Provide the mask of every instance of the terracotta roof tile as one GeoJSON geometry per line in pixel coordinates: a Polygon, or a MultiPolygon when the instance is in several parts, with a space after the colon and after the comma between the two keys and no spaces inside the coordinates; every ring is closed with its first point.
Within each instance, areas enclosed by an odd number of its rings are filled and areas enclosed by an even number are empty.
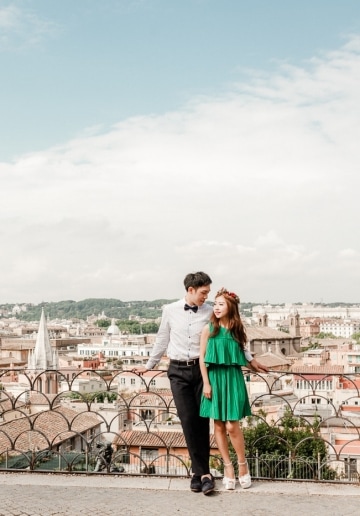
{"type": "MultiPolygon", "coordinates": [[[[166,447],[187,448],[185,438],[183,432],[176,432],[172,431],[168,432],[156,432],[130,431],[126,431],[121,433],[114,439],[113,444],[118,446],[122,446],[126,445],[133,446],[158,447],[166,447]]],[[[217,449],[216,441],[212,433],[210,436],[210,447],[213,449],[217,449]]]]}
{"type": "Polygon", "coordinates": [[[274,329],[269,327],[265,327],[249,326],[246,325],[245,327],[248,341],[257,340],[271,339],[282,340],[291,340],[294,338],[288,333],[274,329]]]}
{"type": "Polygon", "coordinates": [[[99,426],[101,421],[94,413],[80,413],[74,410],[63,407],[58,407],[51,411],[45,411],[34,414],[27,417],[22,417],[0,425],[0,453],[8,448],[12,448],[12,443],[17,450],[26,451],[33,448],[41,450],[62,442],[72,436],[73,432],[82,433],[89,429],[99,426]]]}
{"type": "Polygon", "coordinates": [[[344,366],[340,365],[313,365],[295,364],[290,368],[293,373],[316,374],[344,374],[344,366]]]}

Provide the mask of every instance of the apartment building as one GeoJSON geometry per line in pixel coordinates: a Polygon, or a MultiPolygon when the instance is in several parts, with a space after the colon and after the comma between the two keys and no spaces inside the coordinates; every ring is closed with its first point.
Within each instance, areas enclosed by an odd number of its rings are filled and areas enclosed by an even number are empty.
{"type": "Polygon", "coordinates": [[[325,333],[330,333],[336,337],[351,338],[354,333],[360,333],[360,321],[350,320],[329,319],[323,320],[319,323],[320,332],[325,333]]]}

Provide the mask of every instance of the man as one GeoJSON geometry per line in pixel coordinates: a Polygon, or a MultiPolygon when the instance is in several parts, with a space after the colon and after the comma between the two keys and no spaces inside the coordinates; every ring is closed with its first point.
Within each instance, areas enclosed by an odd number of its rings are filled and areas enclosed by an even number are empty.
{"type": "MultiPolygon", "coordinates": [[[[175,405],[180,419],[191,460],[193,475],[191,479],[190,488],[193,492],[202,492],[206,495],[210,494],[215,488],[215,483],[209,468],[210,445],[209,438],[209,419],[200,417],[200,406],[203,384],[199,363],[200,345],[200,335],[203,328],[209,321],[213,310],[211,306],[205,303],[210,292],[211,278],[204,272],[189,273],[184,280],[186,293],[185,297],[164,307],[160,326],[155,344],[145,368],[149,370],[154,368],[166,352],[169,359],[168,375],[175,405]]],[[[267,368],[260,365],[248,351],[245,355],[254,371],[266,372],[267,368]]]]}

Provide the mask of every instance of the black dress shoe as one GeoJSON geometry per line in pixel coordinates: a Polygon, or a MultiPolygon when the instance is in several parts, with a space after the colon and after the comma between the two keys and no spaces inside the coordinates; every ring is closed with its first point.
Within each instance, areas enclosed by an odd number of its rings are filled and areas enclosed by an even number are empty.
{"type": "Polygon", "coordinates": [[[195,475],[193,475],[191,479],[190,487],[191,491],[196,492],[201,492],[202,490],[202,485],[201,476],[195,475]]]}
{"type": "Polygon", "coordinates": [[[202,480],[202,485],[201,489],[204,495],[207,495],[214,491],[215,487],[215,483],[214,478],[211,474],[211,478],[208,477],[204,477],[202,480]]]}

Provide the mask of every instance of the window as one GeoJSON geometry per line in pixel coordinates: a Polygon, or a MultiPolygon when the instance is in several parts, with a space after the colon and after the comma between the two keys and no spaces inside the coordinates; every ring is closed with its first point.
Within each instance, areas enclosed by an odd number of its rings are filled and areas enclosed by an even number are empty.
{"type": "Polygon", "coordinates": [[[122,463],[126,464],[130,464],[130,455],[131,454],[127,453],[126,447],[121,447],[120,450],[117,455],[117,459],[118,457],[122,463]]]}
{"type": "Polygon", "coordinates": [[[148,461],[152,461],[154,460],[159,456],[158,449],[150,448],[141,448],[141,453],[140,455],[142,459],[148,461]]]}
{"type": "Polygon", "coordinates": [[[345,474],[350,478],[356,478],[358,477],[357,470],[357,459],[355,458],[344,458],[345,474]]]}
{"type": "Polygon", "coordinates": [[[148,409],[144,410],[141,410],[141,416],[142,420],[150,421],[155,417],[155,413],[154,410],[148,409]]]}

